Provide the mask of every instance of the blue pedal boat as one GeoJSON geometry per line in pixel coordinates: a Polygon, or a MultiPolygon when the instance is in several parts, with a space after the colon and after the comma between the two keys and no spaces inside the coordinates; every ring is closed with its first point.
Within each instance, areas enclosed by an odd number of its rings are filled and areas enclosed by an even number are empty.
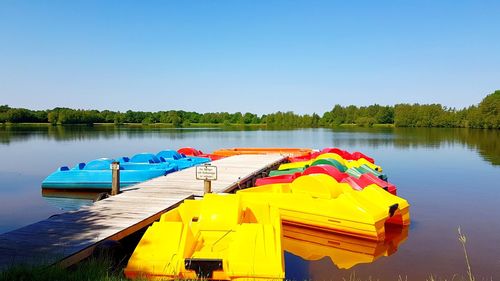
{"type": "Polygon", "coordinates": [[[170,170],[172,168],[177,171],[182,169],[182,165],[178,165],[175,161],[167,161],[161,157],[157,157],[155,154],[149,153],[140,153],[135,155],[131,158],[125,157],[118,158],[117,161],[120,162],[120,165],[131,170],[138,170],[149,169],[153,168],[170,170]]]}
{"type": "Polygon", "coordinates": [[[167,166],[171,165],[176,166],[178,170],[181,170],[211,161],[211,158],[199,157],[187,157],[175,151],[171,150],[165,150],[156,154],[148,153],[140,153],[133,156],[132,158],[124,157],[119,158],[118,161],[126,166],[130,165],[132,167],[140,167],[140,165],[146,165],[167,166]]]}
{"type": "Polygon", "coordinates": [[[211,161],[211,159],[207,157],[201,157],[187,156],[178,152],[174,150],[163,150],[156,154],[157,157],[162,161],[173,163],[174,163],[178,166],[180,170],[198,165],[205,163],[207,163],[211,161]]]}
{"type": "Polygon", "coordinates": [[[185,156],[173,150],[163,150],[157,154],[147,153],[139,153],[130,158],[128,157],[121,157],[116,159],[104,158],[91,161],[87,163],[80,163],[71,169],[65,166],[60,168],[45,179],[42,183],[42,189],[60,189],[83,190],[106,190],[111,189],[112,174],[111,171],[111,163],[117,160],[120,164],[120,186],[125,187],[140,183],[147,180],[201,164],[211,162],[210,158],[185,156]]]}
{"type": "MultiPolygon", "coordinates": [[[[42,188],[47,189],[98,190],[106,190],[111,189],[112,173],[111,168],[111,164],[115,159],[103,158],[84,163],[80,163],[71,169],[66,166],[60,168],[45,179],[42,183],[42,188]]],[[[120,186],[125,187],[136,184],[157,177],[179,170],[177,166],[166,162],[154,164],[127,161],[127,162],[120,161],[120,186]]]]}

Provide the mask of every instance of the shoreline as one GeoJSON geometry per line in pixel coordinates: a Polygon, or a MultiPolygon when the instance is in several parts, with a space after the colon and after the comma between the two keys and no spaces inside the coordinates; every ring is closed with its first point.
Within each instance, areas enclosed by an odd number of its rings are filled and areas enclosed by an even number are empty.
{"type": "Polygon", "coordinates": [[[252,124],[230,123],[190,123],[189,125],[185,124],[179,127],[175,127],[172,123],[153,123],[149,124],[137,123],[122,123],[118,124],[114,123],[70,124],[35,123],[31,122],[13,123],[9,122],[0,123],[0,127],[13,127],[17,126],[22,127],[84,127],[115,127],[138,128],[159,128],[182,129],[211,129],[237,128],[260,129],[312,129],[321,128],[325,129],[346,128],[425,128],[448,129],[470,129],[489,130],[494,131],[499,129],[491,128],[452,127],[432,126],[431,127],[419,126],[396,126],[394,123],[390,124],[375,124],[368,126],[359,125],[354,123],[329,126],[322,126],[320,125],[315,127],[305,126],[295,126],[283,125],[285,126],[262,124],[252,124]]]}

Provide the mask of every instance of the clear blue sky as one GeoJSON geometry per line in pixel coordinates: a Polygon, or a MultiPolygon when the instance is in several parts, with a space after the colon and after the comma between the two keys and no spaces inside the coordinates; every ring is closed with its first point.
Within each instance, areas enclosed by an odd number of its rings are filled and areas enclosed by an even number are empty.
{"type": "Polygon", "coordinates": [[[130,109],[152,111],[178,109],[202,112],[217,111],[266,113],[281,110],[292,110],[299,113],[326,112],[336,103],[358,105],[408,103],[441,103],[448,106],[461,107],[477,103],[486,95],[500,88],[500,1],[239,1],[106,1],[44,0],[28,1],[0,0],[0,104],[37,109],[53,108],[57,106],[120,110],[130,109]]]}

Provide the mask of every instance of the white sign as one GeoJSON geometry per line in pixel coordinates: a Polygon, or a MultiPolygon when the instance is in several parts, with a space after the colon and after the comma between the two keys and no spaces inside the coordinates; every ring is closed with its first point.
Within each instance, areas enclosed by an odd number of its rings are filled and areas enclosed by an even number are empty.
{"type": "Polygon", "coordinates": [[[217,168],[216,166],[206,165],[198,165],[200,166],[196,166],[196,179],[201,180],[217,180],[217,168]]]}

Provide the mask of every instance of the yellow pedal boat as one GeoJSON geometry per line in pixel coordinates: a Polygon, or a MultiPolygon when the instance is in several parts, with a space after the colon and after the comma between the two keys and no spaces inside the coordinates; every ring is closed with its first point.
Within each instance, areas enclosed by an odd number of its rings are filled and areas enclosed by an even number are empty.
{"type": "Polygon", "coordinates": [[[410,221],[409,212],[409,205],[407,201],[399,197],[395,196],[375,185],[368,186],[360,191],[352,189],[348,184],[340,183],[330,176],[322,174],[313,174],[297,178],[292,183],[280,184],[271,184],[242,190],[237,192],[246,204],[251,204],[261,202],[266,202],[279,209],[283,223],[312,228],[328,230],[343,234],[380,241],[385,239],[385,224],[390,223],[402,225],[409,225],[410,221]]]}
{"type": "Polygon", "coordinates": [[[281,240],[282,236],[281,223],[277,209],[270,207],[269,204],[255,203],[251,205],[245,205],[237,194],[206,194],[202,200],[186,200],[178,207],[162,215],[160,220],[148,228],[132,255],[124,271],[127,278],[170,279],[191,279],[238,280],[248,279],[261,280],[275,280],[284,278],[284,264],[281,240]]]}

